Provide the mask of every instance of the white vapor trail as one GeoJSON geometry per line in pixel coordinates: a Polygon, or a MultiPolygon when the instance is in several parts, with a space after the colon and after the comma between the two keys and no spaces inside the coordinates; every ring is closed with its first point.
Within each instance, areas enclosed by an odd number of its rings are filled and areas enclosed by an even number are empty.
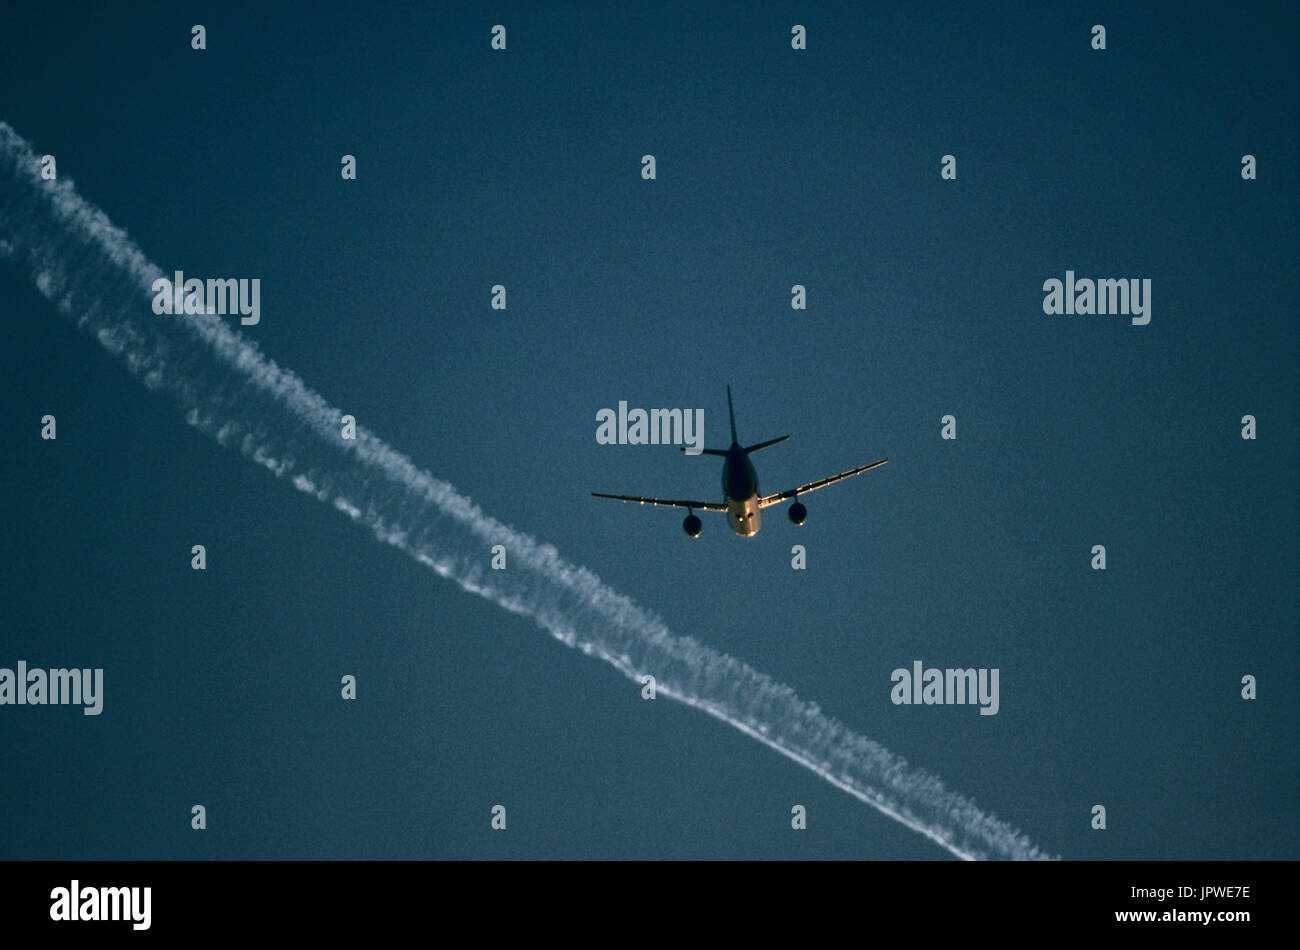
{"type": "Polygon", "coordinates": [[[169,395],[191,425],[369,528],[377,536],[448,579],[514,613],[529,616],[554,637],[608,663],[633,680],[651,673],[660,692],[724,721],[964,859],[993,858],[1038,859],[1049,858],[1023,834],[864,736],[858,735],[765,674],[688,636],[674,636],[659,618],[609,587],[590,571],[567,561],[552,547],[490,517],[449,484],[424,471],[369,431],[358,426],[355,441],[340,438],[340,412],[216,315],[154,315],[150,285],[164,275],[104,213],[82,199],[68,179],[42,180],[36,152],[6,124],[0,121],[0,255],[25,262],[41,295],[92,335],[149,388],[169,395]],[[487,548],[504,543],[512,558],[510,571],[485,570],[487,548]]]}

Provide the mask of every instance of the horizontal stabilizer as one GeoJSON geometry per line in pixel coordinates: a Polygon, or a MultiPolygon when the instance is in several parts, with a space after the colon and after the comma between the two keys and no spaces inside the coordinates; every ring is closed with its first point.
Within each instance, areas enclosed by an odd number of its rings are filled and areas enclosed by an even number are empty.
{"type": "Polygon", "coordinates": [[[752,453],[762,449],[779,443],[786,440],[790,437],[788,435],[763,442],[757,444],[743,449],[746,454],[752,453]]]}

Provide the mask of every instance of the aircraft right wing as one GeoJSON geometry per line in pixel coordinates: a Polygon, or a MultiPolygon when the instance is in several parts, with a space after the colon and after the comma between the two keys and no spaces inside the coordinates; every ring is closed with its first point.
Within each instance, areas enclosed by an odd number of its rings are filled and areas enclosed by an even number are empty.
{"type": "Polygon", "coordinates": [[[598,493],[592,492],[592,496],[642,504],[724,512],[728,510],[726,505],[722,503],[713,503],[698,501],[686,501],[637,496],[630,496],[598,493]]]}
{"type": "Polygon", "coordinates": [[[815,490],[875,468],[886,463],[888,458],[850,470],[789,490],[762,497],[757,501],[760,509],[788,500],[798,495],[802,495],[815,490]]]}

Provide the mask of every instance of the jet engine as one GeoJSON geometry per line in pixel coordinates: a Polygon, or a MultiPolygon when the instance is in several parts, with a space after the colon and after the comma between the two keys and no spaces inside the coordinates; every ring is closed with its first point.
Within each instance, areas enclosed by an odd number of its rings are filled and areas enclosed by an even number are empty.
{"type": "Polygon", "coordinates": [[[802,503],[795,501],[788,511],[788,516],[791,522],[796,525],[803,525],[806,519],[807,513],[807,509],[802,503]]]}
{"type": "Polygon", "coordinates": [[[696,538],[700,535],[702,528],[702,522],[697,516],[691,513],[684,519],[683,526],[684,530],[689,537],[696,538]]]}

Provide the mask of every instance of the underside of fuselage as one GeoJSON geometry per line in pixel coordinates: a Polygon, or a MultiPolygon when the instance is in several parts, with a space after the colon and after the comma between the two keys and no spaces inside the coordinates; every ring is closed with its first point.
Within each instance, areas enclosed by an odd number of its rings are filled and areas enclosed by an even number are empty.
{"type": "Polygon", "coordinates": [[[759,532],[761,525],[761,513],[758,503],[758,482],[756,472],[746,453],[737,443],[733,442],[729,450],[723,467],[722,482],[726,500],[728,521],[733,531],[741,537],[752,537],[759,532]]]}

